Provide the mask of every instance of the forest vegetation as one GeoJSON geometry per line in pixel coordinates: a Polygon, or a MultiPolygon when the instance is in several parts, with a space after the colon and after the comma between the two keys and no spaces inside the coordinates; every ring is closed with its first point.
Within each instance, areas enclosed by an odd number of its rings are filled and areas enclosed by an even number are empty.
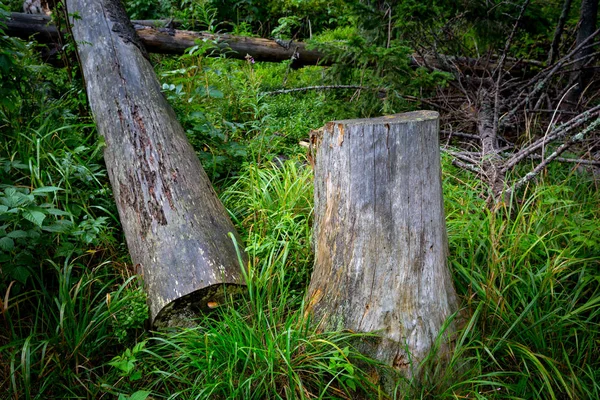
{"type": "MultiPolygon", "coordinates": [[[[124,0],[130,18],[177,21],[177,28],[304,43],[325,55],[322,65],[300,65],[293,59],[277,63],[256,61],[251,55],[236,58],[215,39],[200,41],[180,55],[149,54],[163,90],[245,244],[250,261],[243,300],[205,316],[196,327],[155,332],[146,329],[148,310],[143,284],[131,264],[103,156],[104,142],[96,130],[70,34],[51,45],[54,65],[47,63],[48,45],[4,35],[10,12],[23,12],[20,0],[6,0],[0,7],[0,399],[116,398],[121,399],[417,399],[589,399],[600,398],[600,111],[598,64],[597,0],[444,1],[440,0],[371,1],[367,0],[124,0]],[[449,365],[438,365],[433,352],[427,374],[417,381],[398,380],[392,391],[382,386],[373,371],[393,376],[395,372],[358,352],[353,344],[370,335],[346,331],[318,332],[305,312],[304,296],[312,271],[313,169],[305,145],[311,132],[334,120],[372,117],[427,108],[440,112],[443,192],[449,243],[449,266],[460,301],[461,326],[449,365]]],[[[65,26],[61,4],[55,4],[52,18],[58,26],[65,26]]]]}

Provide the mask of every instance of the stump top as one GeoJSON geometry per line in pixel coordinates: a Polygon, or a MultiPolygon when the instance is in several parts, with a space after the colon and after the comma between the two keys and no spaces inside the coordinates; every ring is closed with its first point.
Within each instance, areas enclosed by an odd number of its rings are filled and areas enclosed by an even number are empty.
{"type": "Polygon", "coordinates": [[[338,121],[332,121],[333,124],[354,125],[362,125],[381,124],[385,123],[390,124],[396,124],[419,121],[433,120],[439,118],[439,113],[435,111],[423,110],[396,114],[373,118],[340,120],[338,121]]]}

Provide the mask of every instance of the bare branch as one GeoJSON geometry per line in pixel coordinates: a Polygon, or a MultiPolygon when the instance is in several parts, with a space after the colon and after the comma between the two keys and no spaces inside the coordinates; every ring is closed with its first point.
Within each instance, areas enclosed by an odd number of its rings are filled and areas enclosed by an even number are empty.
{"type": "Polygon", "coordinates": [[[564,0],[563,7],[555,31],[548,58],[548,65],[553,64],[555,60],[558,55],[558,50],[560,41],[564,28],[571,6],[572,0],[564,0]]]}
{"type": "Polygon", "coordinates": [[[549,80],[566,62],[600,33],[600,28],[577,46],[570,52],[558,61],[557,61],[555,65],[550,68],[545,77],[542,78],[543,74],[537,74],[537,81],[532,79],[527,86],[535,83],[534,89],[522,100],[501,118],[504,121],[508,121],[523,107],[543,89],[549,80]]]}
{"type": "Polygon", "coordinates": [[[519,15],[516,20],[512,30],[507,40],[502,54],[497,67],[494,73],[497,74],[494,98],[493,132],[497,135],[498,129],[499,112],[500,104],[499,97],[500,87],[504,73],[503,69],[505,61],[520,22],[528,5],[529,5],[530,0],[525,0],[521,7],[519,15]]]}
{"type": "MultiPolygon", "coordinates": [[[[554,160],[559,162],[572,163],[584,165],[599,166],[600,166],[600,161],[596,160],[581,159],[577,158],[572,158],[556,157],[554,160]]],[[[532,154],[527,157],[529,159],[545,159],[540,155],[536,154],[532,154]]]]}
{"type": "Polygon", "coordinates": [[[362,90],[375,91],[384,93],[387,93],[387,89],[379,88],[375,88],[358,85],[325,85],[323,86],[311,86],[298,88],[286,89],[277,90],[269,92],[264,92],[261,94],[268,95],[274,95],[291,93],[296,92],[302,92],[316,90],[345,90],[349,89],[354,90],[362,90]]]}
{"type": "Polygon", "coordinates": [[[594,117],[600,117],[600,105],[599,105],[573,118],[567,122],[555,128],[547,135],[537,140],[528,146],[522,149],[505,162],[503,167],[503,171],[507,171],[515,166],[519,162],[540,148],[555,140],[566,135],[571,131],[581,126],[594,117]]]}
{"type": "Polygon", "coordinates": [[[572,145],[581,140],[590,132],[600,125],[600,118],[596,118],[592,123],[579,133],[570,138],[568,141],[562,144],[551,154],[541,162],[534,169],[519,180],[510,188],[505,191],[507,196],[524,185],[525,184],[533,179],[549,164],[572,145]]]}
{"type": "Polygon", "coordinates": [[[473,165],[468,164],[460,161],[456,159],[452,160],[452,164],[458,167],[469,171],[479,175],[482,175],[483,173],[481,169],[473,165]]]}
{"type": "Polygon", "coordinates": [[[474,165],[478,164],[478,160],[474,160],[471,156],[475,156],[477,157],[481,155],[479,154],[470,153],[464,152],[457,152],[445,148],[441,148],[441,151],[446,153],[460,160],[470,164],[474,165]]]}
{"type": "Polygon", "coordinates": [[[443,129],[440,133],[443,135],[448,135],[451,137],[453,136],[460,137],[473,140],[480,140],[480,138],[478,135],[470,134],[462,132],[459,132],[444,130],[443,129]]]}

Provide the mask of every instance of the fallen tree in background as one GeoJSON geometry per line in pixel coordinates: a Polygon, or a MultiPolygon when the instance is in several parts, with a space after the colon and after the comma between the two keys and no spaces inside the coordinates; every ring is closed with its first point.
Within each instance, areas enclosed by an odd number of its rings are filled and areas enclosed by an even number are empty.
{"type": "MultiPolygon", "coordinates": [[[[171,22],[162,20],[146,20],[140,21],[132,20],[132,24],[146,50],[150,53],[173,54],[183,54],[185,50],[197,44],[198,41],[213,41],[229,58],[244,59],[249,55],[256,61],[277,62],[292,60],[292,66],[296,68],[308,65],[327,65],[331,62],[324,53],[308,48],[306,43],[293,41],[272,40],[261,38],[199,32],[160,27],[171,22]]],[[[48,16],[36,14],[11,13],[10,18],[6,23],[6,33],[11,36],[27,39],[32,37],[41,43],[60,43],[59,31],[48,16]]],[[[419,67],[423,66],[443,70],[453,70],[455,66],[460,65],[481,71],[496,68],[498,64],[497,58],[491,57],[485,65],[481,64],[480,60],[466,57],[447,56],[436,54],[431,56],[420,53],[415,53],[410,56],[409,64],[414,67],[419,67]]],[[[537,61],[512,59],[505,61],[504,67],[508,70],[515,72],[530,66],[538,67],[543,65],[537,61]]]]}

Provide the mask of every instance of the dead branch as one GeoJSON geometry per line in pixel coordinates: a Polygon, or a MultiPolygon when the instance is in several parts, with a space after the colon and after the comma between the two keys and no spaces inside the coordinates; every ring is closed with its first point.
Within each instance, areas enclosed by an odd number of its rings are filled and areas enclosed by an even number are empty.
{"type": "Polygon", "coordinates": [[[550,79],[557,71],[561,69],[566,62],[577,53],[580,49],[586,45],[595,37],[600,33],[600,28],[577,46],[573,50],[563,57],[552,66],[549,69],[545,75],[541,73],[537,75],[537,80],[532,79],[526,86],[527,87],[534,86],[534,89],[530,91],[527,95],[507,112],[501,119],[506,124],[511,120],[514,115],[534,98],[546,85],[550,79]]]}
{"type": "Polygon", "coordinates": [[[494,92],[494,106],[493,127],[493,131],[496,135],[498,132],[499,115],[500,105],[500,92],[501,84],[504,73],[504,64],[509,50],[520,22],[528,5],[529,5],[530,0],[526,0],[521,7],[519,15],[507,40],[497,68],[493,73],[497,75],[496,84],[494,92]]]}
{"type": "Polygon", "coordinates": [[[537,176],[543,170],[554,160],[567,149],[577,142],[581,141],[589,133],[600,126],[600,118],[598,118],[583,130],[579,133],[573,136],[567,141],[562,144],[551,154],[541,162],[531,171],[518,181],[510,188],[506,189],[506,195],[509,195],[537,176]]]}
{"type": "MultiPolygon", "coordinates": [[[[595,166],[600,166],[600,161],[576,158],[571,158],[557,157],[553,159],[558,162],[572,163],[577,164],[595,166]]],[[[536,160],[543,159],[545,158],[540,155],[536,154],[532,154],[527,157],[529,159],[534,159],[536,160]]]]}
{"type": "Polygon", "coordinates": [[[548,134],[542,137],[516,153],[504,163],[503,169],[505,172],[511,169],[522,160],[537,150],[545,146],[551,142],[567,135],[568,133],[581,126],[591,119],[600,117],[600,105],[599,105],[573,118],[567,122],[555,128],[548,134]]]}
{"type": "Polygon", "coordinates": [[[274,95],[285,94],[297,92],[303,92],[317,90],[315,91],[328,90],[345,90],[349,89],[354,90],[359,90],[376,91],[385,94],[387,93],[387,90],[382,88],[375,88],[357,85],[323,85],[321,86],[312,86],[296,88],[286,89],[282,89],[268,92],[264,92],[261,94],[270,96],[274,95]]]}
{"type": "Polygon", "coordinates": [[[549,65],[553,64],[555,60],[558,55],[558,50],[560,41],[564,28],[571,6],[572,0],[565,0],[563,4],[562,10],[555,31],[549,53],[548,58],[547,64],[549,65]]]}

